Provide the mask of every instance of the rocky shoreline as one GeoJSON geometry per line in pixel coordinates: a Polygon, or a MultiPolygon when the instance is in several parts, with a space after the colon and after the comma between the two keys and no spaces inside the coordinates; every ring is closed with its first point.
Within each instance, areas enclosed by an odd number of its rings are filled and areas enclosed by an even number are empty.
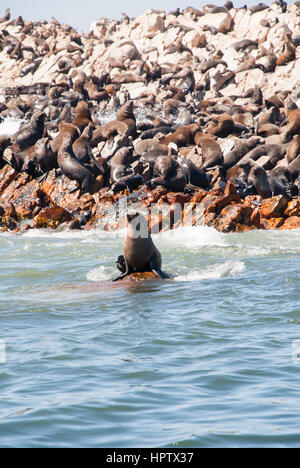
{"type": "Polygon", "coordinates": [[[22,18],[12,19],[8,10],[0,22],[0,120],[14,118],[25,124],[16,134],[0,137],[0,230],[21,233],[33,228],[90,229],[99,226],[106,231],[120,229],[125,215],[120,206],[136,204],[148,213],[150,228],[156,232],[188,225],[211,226],[221,232],[242,232],[254,229],[300,229],[300,2],[291,5],[278,1],[269,6],[261,4],[255,7],[235,9],[230,1],[223,7],[208,5],[201,10],[190,8],[171,12],[149,11],[140,17],[131,19],[124,14],[120,22],[103,18],[93,24],[88,34],[80,34],[68,25],[60,25],[58,21],[33,23],[22,18]]]}

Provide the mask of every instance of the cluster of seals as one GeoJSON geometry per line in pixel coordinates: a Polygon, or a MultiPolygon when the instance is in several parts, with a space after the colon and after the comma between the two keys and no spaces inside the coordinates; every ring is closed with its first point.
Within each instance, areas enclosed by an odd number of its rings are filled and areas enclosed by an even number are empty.
{"type": "Polygon", "coordinates": [[[0,101],[0,119],[12,117],[22,120],[23,125],[14,135],[0,140],[0,166],[10,164],[17,173],[25,172],[40,181],[54,170],[56,178],[65,177],[75,182],[74,190],[93,193],[101,186],[114,194],[164,187],[167,191],[192,193],[199,189],[206,191],[221,186],[228,181],[233,182],[242,198],[253,194],[265,198],[280,193],[289,198],[299,195],[300,157],[300,124],[299,61],[300,31],[297,25],[298,5],[289,5],[279,0],[269,7],[260,4],[254,7],[237,9],[229,1],[222,7],[207,5],[200,10],[192,8],[174,10],[168,15],[162,11],[151,11],[136,20],[124,15],[120,21],[103,19],[95,23],[88,34],[80,34],[71,27],[57,22],[28,22],[19,17],[12,21],[8,10],[0,21],[0,62],[8,65],[0,101]],[[249,24],[264,22],[248,37],[239,35],[239,21],[245,14],[249,24]],[[262,81],[250,88],[256,72],[262,81]],[[222,39],[226,39],[226,48],[219,50],[215,44],[222,44],[222,39]],[[279,84],[269,90],[268,81],[279,84]],[[50,70],[46,77],[43,66],[50,70]],[[281,77],[286,70],[286,83],[281,77]],[[158,39],[163,47],[157,49],[158,39]],[[222,21],[213,20],[222,15],[222,21]]]}

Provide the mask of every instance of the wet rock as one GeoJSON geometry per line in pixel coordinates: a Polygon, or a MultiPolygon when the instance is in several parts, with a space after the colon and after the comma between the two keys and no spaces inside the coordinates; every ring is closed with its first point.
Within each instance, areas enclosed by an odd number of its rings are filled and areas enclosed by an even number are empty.
{"type": "Polygon", "coordinates": [[[60,225],[73,219],[73,215],[69,212],[63,208],[59,206],[51,206],[53,207],[43,209],[39,214],[34,220],[34,228],[47,228],[56,229],[60,225]]]}
{"type": "Polygon", "coordinates": [[[283,230],[289,230],[296,229],[300,229],[300,217],[296,216],[293,216],[285,220],[281,228],[283,230]]]}
{"type": "Polygon", "coordinates": [[[152,272],[133,273],[121,280],[119,281],[122,283],[127,283],[138,282],[148,280],[156,280],[160,281],[160,279],[151,271],[152,272]]]}
{"type": "Polygon", "coordinates": [[[275,218],[279,218],[283,217],[285,211],[288,205],[288,200],[282,195],[268,199],[262,201],[261,213],[261,217],[264,218],[268,219],[275,218]]]}
{"type": "Polygon", "coordinates": [[[268,230],[272,230],[279,229],[283,224],[285,220],[283,219],[285,218],[273,218],[267,219],[265,218],[261,220],[261,223],[263,227],[263,229],[268,230]]]}
{"type": "Polygon", "coordinates": [[[227,206],[222,210],[220,215],[215,222],[214,225],[219,231],[224,233],[229,232],[241,231],[243,229],[239,226],[247,226],[249,227],[253,213],[253,208],[240,204],[231,205],[227,206]]]}
{"type": "Polygon", "coordinates": [[[284,213],[284,217],[286,218],[293,217],[298,217],[300,214],[300,199],[295,199],[289,202],[288,203],[287,207],[284,213]]]}

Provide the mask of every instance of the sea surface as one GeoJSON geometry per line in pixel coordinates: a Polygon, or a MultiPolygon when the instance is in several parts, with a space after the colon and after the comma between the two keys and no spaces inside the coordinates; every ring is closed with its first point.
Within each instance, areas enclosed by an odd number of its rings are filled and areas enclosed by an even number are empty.
{"type": "Polygon", "coordinates": [[[255,231],[241,234],[223,234],[206,227],[185,228],[154,236],[154,241],[162,253],[165,271],[173,275],[173,280],[112,284],[111,279],[117,274],[115,260],[122,252],[124,233],[106,233],[100,230],[70,232],[30,231],[21,236],[0,234],[0,447],[161,447],[184,448],[211,447],[300,447],[300,270],[300,231],[280,232],[255,231]]]}

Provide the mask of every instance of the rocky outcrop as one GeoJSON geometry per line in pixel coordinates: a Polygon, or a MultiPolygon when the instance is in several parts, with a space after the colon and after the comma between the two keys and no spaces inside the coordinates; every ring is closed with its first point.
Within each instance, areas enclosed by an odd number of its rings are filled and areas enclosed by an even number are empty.
{"type": "Polygon", "coordinates": [[[88,229],[100,224],[105,229],[118,229],[122,221],[121,202],[138,202],[142,209],[148,210],[150,226],[158,232],[188,224],[212,226],[222,232],[240,232],[252,229],[299,229],[300,173],[300,8],[297,2],[291,5],[277,1],[268,6],[233,8],[230,1],[223,7],[188,8],[171,12],[149,10],[138,18],[122,17],[121,22],[104,18],[94,22],[89,33],[80,35],[74,28],[56,22],[32,22],[4,17],[0,25],[0,119],[14,118],[27,123],[37,111],[45,114],[45,126],[41,129],[42,140],[32,140],[29,147],[19,147],[19,140],[0,138],[0,229],[18,232],[33,228],[52,228],[88,229]],[[74,175],[58,157],[65,133],[70,135],[69,145],[64,145],[65,153],[80,172],[74,175]],[[153,213],[154,206],[161,207],[160,213],[153,213]],[[78,154],[72,145],[76,139],[78,154]]]}

